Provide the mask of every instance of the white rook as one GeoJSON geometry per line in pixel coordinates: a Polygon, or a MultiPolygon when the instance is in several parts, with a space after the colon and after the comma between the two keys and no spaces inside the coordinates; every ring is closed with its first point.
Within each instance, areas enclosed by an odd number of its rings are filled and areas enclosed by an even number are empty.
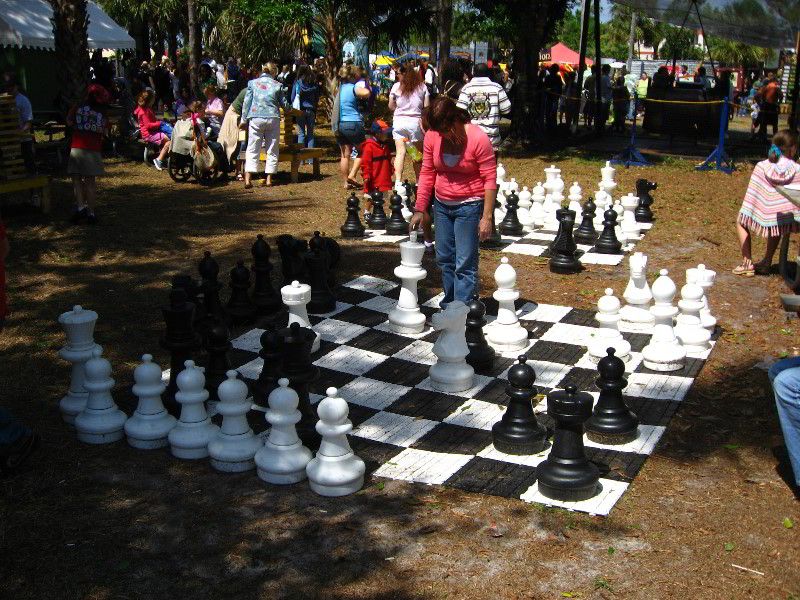
{"type": "MultiPolygon", "coordinates": [[[[301,327],[312,329],[308,315],[307,306],[311,299],[311,289],[310,285],[301,283],[298,281],[293,281],[290,285],[282,286],[281,291],[282,301],[287,307],[289,312],[287,327],[297,321],[301,327]]],[[[312,345],[311,353],[318,352],[320,346],[320,335],[315,332],[315,339],[312,345]]]]}

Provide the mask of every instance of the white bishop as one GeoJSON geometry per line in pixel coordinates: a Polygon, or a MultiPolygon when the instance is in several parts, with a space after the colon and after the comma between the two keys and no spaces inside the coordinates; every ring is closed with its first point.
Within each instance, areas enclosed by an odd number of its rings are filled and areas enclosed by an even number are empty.
{"type": "Polygon", "coordinates": [[[649,310],[655,319],[654,332],[648,345],[643,348],[642,352],[644,366],[655,371],[667,372],[679,370],[684,366],[687,351],[680,345],[673,328],[673,319],[679,310],[672,304],[676,291],[675,283],[669,278],[667,269],[662,269],[659,276],[652,286],[652,292],[655,303],[649,310]]]}
{"type": "Polygon", "coordinates": [[[681,288],[681,299],[678,303],[681,313],[676,317],[675,334],[686,350],[687,354],[692,355],[700,354],[710,349],[710,341],[711,333],[703,327],[701,320],[700,313],[704,306],[702,299],[703,291],[701,287],[694,283],[688,283],[681,288]]]}

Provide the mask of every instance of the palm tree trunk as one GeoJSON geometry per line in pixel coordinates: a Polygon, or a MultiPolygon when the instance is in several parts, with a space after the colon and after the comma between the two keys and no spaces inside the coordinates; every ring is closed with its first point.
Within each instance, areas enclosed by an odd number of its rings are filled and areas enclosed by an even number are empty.
{"type": "Polygon", "coordinates": [[[164,32],[155,20],[149,23],[150,27],[149,26],[150,33],[151,45],[154,51],[156,59],[160,62],[162,57],[165,55],[165,41],[164,32]]]}
{"type": "Polygon", "coordinates": [[[169,56],[171,60],[174,64],[177,64],[178,42],[177,43],[178,25],[174,20],[170,20],[167,24],[167,37],[169,56]]]}
{"type": "Polygon", "coordinates": [[[72,107],[85,98],[89,75],[88,26],[87,0],[51,0],[53,9],[53,17],[52,21],[57,65],[57,81],[59,90],[57,107],[64,117],[72,107]]]}
{"type": "Polygon", "coordinates": [[[442,63],[449,57],[450,53],[452,28],[453,8],[453,0],[439,0],[438,17],[438,36],[439,54],[437,63],[437,71],[441,83],[442,63]]]}
{"type": "Polygon", "coordinates": [[[194,0],[187,0],[188,26],[189,31],[188,36],[190,71],[190,78],[192,90],[196,90],[198,83],[198,71],[201,58],[201,34],[196,14],[194,0]]]}

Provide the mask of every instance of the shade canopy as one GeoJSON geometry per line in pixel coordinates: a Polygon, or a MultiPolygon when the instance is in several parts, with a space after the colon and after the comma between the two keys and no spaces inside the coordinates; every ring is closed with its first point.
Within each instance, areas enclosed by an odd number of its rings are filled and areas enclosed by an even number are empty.
{"type": "MultiPolygon", "coordinates": [[[[54,50],[55,48],[52,20],[53,12],[51,5],[44,0],[0,0],[0,46],[54,50]]],[[[88,5],[88,49],[135,49],[135,40],[96,4],[90,1],[88,5]]]]}
{"type": "Polygon", "coordinates": [[[638,14],[678,26],[694,29],[703,28],[705,32],[727,39],[763,47],[777,49],[794,48],[796,40],[796,35],[800,29],[800,0],[611,0],[616,4],[630,7],[638,14]]]}
{"type": "MultiPolygon", "coordinates": [[[[540,63],[556,63],[574,65],[579,65],[579,54],[562,43],[559,42],[547,50],[540,52],[540,63]]],[[[587,66],[591,66],[594,62],[586,56],[585,60],[587,66]]]]}

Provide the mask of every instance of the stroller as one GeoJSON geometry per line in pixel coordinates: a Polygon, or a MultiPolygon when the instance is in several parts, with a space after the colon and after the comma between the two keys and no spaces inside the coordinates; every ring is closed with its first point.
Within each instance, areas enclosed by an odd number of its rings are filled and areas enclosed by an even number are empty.
{"type": "Polygon", "coordinates": [[[221,169],[219,165],[224,165],[227,161],[220,157],[220,149],[213,148],[219,144],[205,142],[205,138],[196,139],[193,130],[192,120],[188,118],[177,122],[173,129],[172,142],[168,159],[168,173],[173,180],[180,183],[188,181],[192,176],[200,183],[206,184],[226,176],[227,169],[221,169]]]}

